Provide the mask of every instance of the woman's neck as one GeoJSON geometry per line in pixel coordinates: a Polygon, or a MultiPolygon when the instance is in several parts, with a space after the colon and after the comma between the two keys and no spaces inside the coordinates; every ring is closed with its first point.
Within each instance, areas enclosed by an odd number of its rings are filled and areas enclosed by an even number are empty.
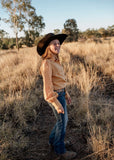
{"type": "Polygon", "coordinates": [[[52,58],[51,59],[55,61],[59,61],[59,55],[57,54],[53,54],[52,52],[52,58]]]}

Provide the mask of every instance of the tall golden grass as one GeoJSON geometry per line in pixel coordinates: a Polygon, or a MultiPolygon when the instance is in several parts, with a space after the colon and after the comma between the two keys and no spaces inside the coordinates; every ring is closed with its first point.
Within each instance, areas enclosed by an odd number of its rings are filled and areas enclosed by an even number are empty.
{"type": "MultiPolygon", "coordinates": [[[[66,76],[68,81],[67,88],[71,95],[72,99],[72,109],[70,110],[70,114],[74,119],[74,123],[81,123],[82,121],[87,123],[88,132],[89,136],[87,137],[88,147],[93,153],[84,159],[90,158],[93,160],[111,160],[113,155],[113,146],[114,140],[113,133],[113,121],[114,117],[113,112],[113,105],[112,92],[114,85],[114,39],[112,38],[106,41],[102,40],[102,43],[88,42],[77,42],[67,43],[62,46],[60,56],[60,60],[64,68],[66,76]]],[[[23,135],[23,130],[28,130],[28,122],[34,123],[37,118],[37,112],[36,108],[40,106],[41,101],[43,97],[42,88],[42,82],[41,78],[39,74],[40,58],[36,52],[36,47],[31,48],[27,48],[21,49],[18,54],[14,50],[4,51],[0,56],[0,140],[1,145],[0,150],[1,156],[1,160],[8,160],[8,154],[7,150],[11,149],[10,150],[19,154],[23,149],[28,147],[28,138],[23,135]]],[[[34,131],[34,124],[29,130],[34,131]]],[[[13,155],[10,154],[10,159],[14,160],[13,159],[13,155]]]]}

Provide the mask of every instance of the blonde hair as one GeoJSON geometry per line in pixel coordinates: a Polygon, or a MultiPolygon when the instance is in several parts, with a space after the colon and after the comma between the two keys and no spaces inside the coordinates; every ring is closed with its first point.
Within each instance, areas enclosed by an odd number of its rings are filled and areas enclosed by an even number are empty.
{"type": "Polygon", "coordinates": [[[52,58],[52,53],[49,46],[48,46],[45,51],[43,55],[42,54],[42,59],[48,59],[52,58]]]}

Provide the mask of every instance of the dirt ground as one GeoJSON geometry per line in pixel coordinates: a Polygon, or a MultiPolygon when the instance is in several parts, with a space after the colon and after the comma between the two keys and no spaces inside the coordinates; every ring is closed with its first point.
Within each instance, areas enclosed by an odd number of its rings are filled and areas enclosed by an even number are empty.
{"type": "MultiPolygon", "coordinates": [[[[32,133],[29,133],[30,141],[30,143],[29,150],[28,150],[24,152],[25,160],[52,160],[57,159],[57,158],[53,151],[51,151],[50,146],[49,148],[48,141],[49,135],[56,121],[54,116],[52,110],[44,100],[43,100],[40,107],[40,110],[36,124],[36,127],[32,133]]],[[[75,160],[80,160],[88,154],[89,152],[87,145],[86,136],[87,131],[83,131],[86,129],[86,124],[83,124],[83,128],[74,124],[73,121],[70,116],[70,112],[69,115],[69,121],[67,126],[67,130],[65,140],[69,140],[70,141],[72,145],[71,146],[66,148],[68,150],[74,151],[77,152],[77,158],[76,156],[75,160]]]]}

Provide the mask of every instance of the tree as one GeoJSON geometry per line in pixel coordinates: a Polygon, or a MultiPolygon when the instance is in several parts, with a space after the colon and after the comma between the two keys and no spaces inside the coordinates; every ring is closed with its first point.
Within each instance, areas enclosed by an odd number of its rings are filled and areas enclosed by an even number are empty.
{"type": "Polygon", "coordinates": [[[75,19],[70,19],[66,20],[64,24],[64,28],[62,32],[68,34],[68,36],[67,40],[70,41],[77,41],[78,39],[78,31],[77,24],[75,19]]]}
{"type": "MultiPolygon", "coordinates": [[[[42,22],[42,18],[37,16],[35,12],[35,8],[31,6],[31,0],[1,0],[2,4],[3,7],[6,8],[9,13],[9,19],[6,19],[6,22],[9,22],[11,26],[12,27],[13,27],[16,37],[16,46],[19,50],[18,41],[18,33],[23,30],[23,29],[25,26],[25,24],[28,24],[34,26],[38,25],[39,28],[38,22],[40,23],[42,22]],[[34,22],[33,20],[34,18],[34,22]]],[[[42,24],[40,27],[42,28],[42,24]]]]}
{"type": "Polygon", "coordinates": [[[93,38],[91,39],[96,38],[102,37],[101,36],[100,32],[99,34],[97,30],[93,29],[89,29],[91,28],[87,29],[84,33],[83,31],[83,35],[85,39],[89,38],[93,38]]]}
{"type": "Polygon", "coordinates": [[[5,19],[6,22],[10,23],[11,27],[15,29],[14,30],[16,37],[16,46],[19,50],[18,43],[18,32],[19,32],[20,30],[21,32],[24,27],[24,22],[25,24],[24,20],[24,16],[23,11],[24,13],[24,8],[23,4],[24,0],[20,1],[22,0],[0,0],[2,1],[2,5],[9,13],[9,19],[5,19]]]}
{"type": "Polygon", "coordinates": [[[109,37],[110,36],[114,36],[114,25],[110,26],[108,26],[107,30],[108,32],[109,37]]]}
{"type": "Polygon", "coordinates": [[[99,28],[101,29],[98,29],[98,33],[100,33],[102,37],[105,37],[103,38],[107,37],[108,33],[109,32],[105,29],[103,28],[99,28]]]}
{"type": "Polygon", "coordinates": [[[36,38],[37,37],[41,34],[40,33],[45,26],[45,23],[43,21],[43,17],[41,16],[37,16],[35,11],[35,7],[34,9],[33,7],[29,9],[29,12],[27,12],[25,17],[28,25],[28,30],[24,30],[25,34],[25,42],[27,46],[32,46],[32,45],[34,42],[36,38]],[[29,41],[30,39],[30,43],[29,41]],[[32,9],[34,10],[31,10],[32,9]]]}

